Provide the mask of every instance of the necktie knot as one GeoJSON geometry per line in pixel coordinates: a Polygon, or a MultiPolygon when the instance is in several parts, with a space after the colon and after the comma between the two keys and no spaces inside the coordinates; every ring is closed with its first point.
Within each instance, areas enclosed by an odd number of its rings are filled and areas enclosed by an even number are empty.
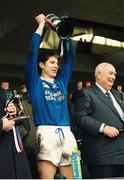
{"type": "Polygon", "coordinates": [[[105,93],[108,98],[111,98],[111,96],[109,92],[108,91],[105,93]]]}
{"type": "Polygon", "coordinates": [[[106,91],[108,92],[105,93],[109,101],[112,105],[114,105],[113,102],[110,92],[106,91]]]}

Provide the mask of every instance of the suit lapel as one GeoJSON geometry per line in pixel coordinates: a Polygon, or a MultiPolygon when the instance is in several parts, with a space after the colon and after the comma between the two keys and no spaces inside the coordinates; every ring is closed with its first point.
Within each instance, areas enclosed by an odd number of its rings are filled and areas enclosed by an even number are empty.
{"type": "MultiPolygon", "coordinates": [[[[111,101],[110,103],[107,97],[100,89],[100,88],[95,85],[94,88],[94,90],[98,98],[108,106],[116,115],[118,115],[119,118],[121,118],[118,112],[114,106],[112,106],[111,101]]],[[[118,96],[115,97],[116,96],[112,93],[114,95],[115,99],[118,100],[116,99],[117,97],[118,96]]],[[[118,102],[119,101],[117,101],[117,102],[118,102]]]]}

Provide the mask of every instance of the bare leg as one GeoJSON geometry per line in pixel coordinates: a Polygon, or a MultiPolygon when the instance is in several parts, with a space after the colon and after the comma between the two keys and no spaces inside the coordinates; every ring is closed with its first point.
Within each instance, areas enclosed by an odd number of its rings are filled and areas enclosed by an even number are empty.
{"type": "Polygon", "coordinates": [[[42,179],[54,179],[54,176],[56,172],[57,167],[50,162],[51,161],[42,160],[38,162],[38,166],[39,178],[42,179]]]}
{"type": "Polygon", "coordinates": [[[72,166],[70,165],[67,165],[59,167],[59,172],[68,179],[73,179],[72,166]]]}

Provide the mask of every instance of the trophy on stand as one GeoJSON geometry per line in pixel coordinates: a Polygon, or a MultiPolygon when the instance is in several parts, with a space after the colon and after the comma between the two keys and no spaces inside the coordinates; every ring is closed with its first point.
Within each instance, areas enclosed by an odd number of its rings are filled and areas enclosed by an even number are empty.
{"type": "Polygon", "coordinates": [[[67,39],[71,37],[73,33],[73,26],[70,22],[68,17],[66,16],[64,16],[60,18],[54,14],[52,13],[50,14],[49,14],[46,16],[47,20],[46,18],[46,23],[55,31],[56,31],[60,39],[67,39]]]}
{"type": "Polygon", "coordinates": [[[18,113],[17,117],[9,116],[11,115],[7,112],[5,116],[3,117],[8,117],[6,118],[11,119],[15,121],[25,120],[30,118],[30,116],[26,114],[23,108],[21,96],[19,94],[18,95],[16,90],[15,90],[14,90],[12,98],[7,100],[6,104],[6,108],[7,107],[9,103],[14,103],[16,105],[18,112],[18,113]]]}

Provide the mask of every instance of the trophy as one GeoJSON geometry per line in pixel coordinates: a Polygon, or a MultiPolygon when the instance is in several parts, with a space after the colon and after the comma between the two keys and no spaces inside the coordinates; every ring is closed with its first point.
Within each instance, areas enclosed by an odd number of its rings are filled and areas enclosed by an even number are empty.
{"type": "Polygon", "coordinates": [[[9,112],[8,111],[4,117],[9,118],[7,119],[11,119],[15,121],[25,120],[30,118],[30,116],[26,114],[23,107],[22,102],[21,96],[18,94],[17,93],[16,89],[15,91],[14,89],[13,95],[11,99],[7,99],[6,107],[7,107],[9,103],[14,103],[16,106],[18,110],[18,114],[17,117],[10,116],[9,112]]]}
{"type": "Polygon", "coordinates": [[[53,14],[48,14],[46,17],[46,23],[55,31],[56,31],[60,39],[67,39],[71,37],[73,33],[73,25],[69,22],[69,18],[66,16],[64,16],[60,18],[54,14],[52,13],[53,14]]]}

